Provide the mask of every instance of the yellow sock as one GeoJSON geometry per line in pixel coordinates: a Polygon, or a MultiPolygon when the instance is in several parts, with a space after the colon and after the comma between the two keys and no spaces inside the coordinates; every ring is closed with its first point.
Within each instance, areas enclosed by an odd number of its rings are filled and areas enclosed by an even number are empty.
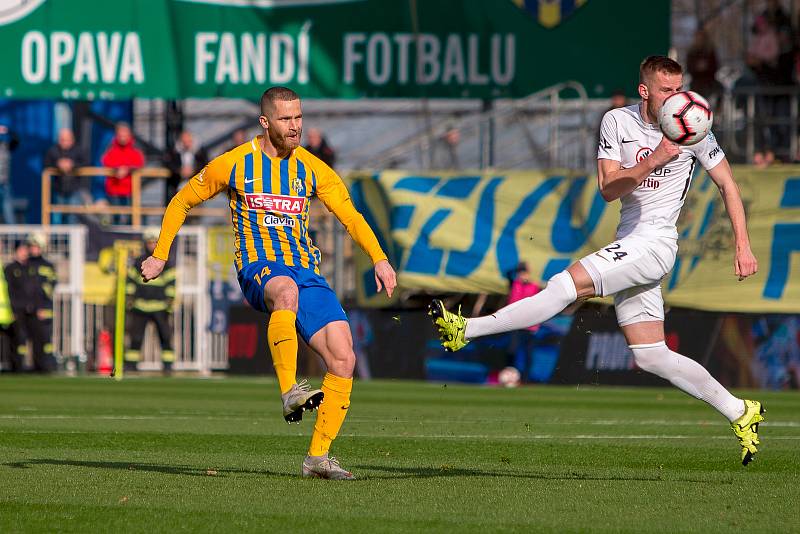
{"type": "Polygon", "coordinates": [[[295,323],[297,314],[290,310],[277,310],[271,314],[267,330],[269,347],[280,388],[282,394],[287,392],[296,382],[296,376],[298,345],[295,323]]]}
{"type": "Polygon", "coordinates": [[[324,456],[329,450],[332,442],[336,437],[343,423],[350,405],[350,397],[353,382],[353,378],[344,378],[328,373],[324,377],[321,389],[324,393],[324,400],[319,408],[308,454],[312,456],[324,456]]]}

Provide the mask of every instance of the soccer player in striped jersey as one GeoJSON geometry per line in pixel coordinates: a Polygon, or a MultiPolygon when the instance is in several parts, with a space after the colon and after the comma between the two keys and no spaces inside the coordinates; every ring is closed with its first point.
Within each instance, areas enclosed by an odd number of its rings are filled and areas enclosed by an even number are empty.
{"type": "Polygon", "coordinates": [[[283,87],[272,87],[262,94],[260,123],[264,133],[216,158],[190,180],[171,201],[165,213],[156,250],[142,263],[141,270],[144,281],[155,279],[164,268],[172,242],[191,208],[225,190],[228,196],[235,239],[235,263],[242,292],[256,310],[271,313],[267,329],[269,345],[281,392],[285,420],[299,423],[305,410],[319,409],[310,446],[301,471],[304,477],[336,479],[354,479],[328,452],[342,425],[349,407],[355,358],[350,328],[345,314],[336,296],[320,273],[321,254],[313,244],[308,231],[310,201],[316,195],[340,221],[373,262],[378,292],[384,287],[390,297],[396,286],[396,275],[372,230],[351,202],[348,191],[339,176],[328,166],[301,146],[302,114],[300,98],[293,90],[283,87]],[[296,383],[298,333],[325,361],[328,371],[323,380],[321,390],[311,389],[305,380],[296,383]]]}

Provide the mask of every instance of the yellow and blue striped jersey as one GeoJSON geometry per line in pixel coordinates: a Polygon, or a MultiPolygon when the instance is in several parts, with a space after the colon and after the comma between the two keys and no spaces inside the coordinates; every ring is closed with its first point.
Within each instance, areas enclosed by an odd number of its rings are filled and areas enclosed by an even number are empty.
{"type": "Polygon", "coordinates": [[[165,214],[161,232],[154,256],[166,260],[172,242],[189,209],[227,189],[235,240],[235,261],[237,270],[250,263],[262,260],[279,262],[292,267],[310,268],[319,273],[320,253],[309,235],[309,210],[312,197],[317,196],[344,225],[350,234],[375,263],[386,258],[373,232],[351,202],[348,191],[341,179],[330,167],[302,147],[297,148],[285,158],[270,157],[261,150],[259,136],[216,158],[189,181],[170,203],[165,214]]]}

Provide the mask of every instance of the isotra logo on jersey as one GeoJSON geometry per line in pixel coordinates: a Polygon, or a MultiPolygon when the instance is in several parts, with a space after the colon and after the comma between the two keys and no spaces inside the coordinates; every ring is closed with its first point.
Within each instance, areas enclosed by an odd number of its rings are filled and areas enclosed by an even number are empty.
{"type": "Polygon", "coordinates": [[[300,214],[304,211],[305,197],[286,196],[267,194],[246,194],[245,197],[248,209],[253,210],[261,210],[295,215],[300,214]]]}

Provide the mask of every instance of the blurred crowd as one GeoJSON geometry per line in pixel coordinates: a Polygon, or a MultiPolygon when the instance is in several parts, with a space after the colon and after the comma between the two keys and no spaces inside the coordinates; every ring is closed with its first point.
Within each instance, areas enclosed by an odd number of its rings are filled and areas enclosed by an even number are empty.
{"type": "MultiPolygon", "coordinates": [[[[96,163],[111,170],[107,176],[99,177],[83,172],[82,168],[93,166],[72,129],[64,128],[58,131],[56,142],[44,153],[43,168],[52,169],[50,198],[53,205],[68,206],[130,206],[132,197],[132,172],[147,165],[166,168],[171,175],[164,181],[163,205],[166,206],[179,189],[208,163],[211,158],[207,148],[199,144],[191,131],[185,130],[178,135],[175,144],[154,157],[148,158],[138,144],[132,129],[128,123],[120,122],[115,125],[113,138],[96,163]]],[[[19,138],[9,126],[0,124],[0,224],[26,223],[15,214],[10,159],[19,142],[19,138]]],[[[102,224],[130,224],[130,216],[122,214],[104,215],[99,217],[73,213],[52,213],[50,224],[70,224],[93,221],[102,224]]],[[[331,166],[335,166],[336,154],[320,130],[311,127],[305,134],[307,149],[331,166]]],[[[246,142],[249,138],[246,131],[239,129],[232,134],[229,144],[220,152],[229,150],[246,142]]]]}

